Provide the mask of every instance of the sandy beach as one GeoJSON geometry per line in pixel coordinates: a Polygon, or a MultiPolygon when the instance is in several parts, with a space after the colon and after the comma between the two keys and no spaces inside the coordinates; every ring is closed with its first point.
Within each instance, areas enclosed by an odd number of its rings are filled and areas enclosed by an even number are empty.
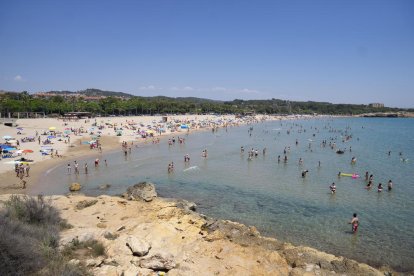
{"type": "Polygon", "coordinates": [[[260,116],[241,118],[237,118],[233,115],[216,116],[212,115],[180,115],[176,116],[168,116],[165,123],[163,116],[112,117],[102,117],[90,119],[67,120],[50,118],[26,119],[18,119],[16,127],[8,127],[0,124],[0,143],[4,145],[7,141],[11,141],[10,146],[14,149],[5,154],[0,162],[0,194],[11,193],[25,193],[26,189],[22,189],[24,179],[27,188],[37,181],[39,175],[47,169],[60,163],[80,157],[91,156],[98,158],[108,151],[121,150],[121,142],[134,143],[148,143],[169,135],[182,135],[188,132],[208,130],[215,127],[221,127],[244,124],[264,120],[278,120],[283,118],[276,116],[260,116]],[[15,168],[16,163],[25,166],[30,165],[30,175],[22,179],[16,177],[15,168]],[[99,140],[100,147],[91,147],[91,141],[99,140]],[[23,162],[19,162],[20,158],[24,158],[23,162]],[[12,156],[6,158],[7,153],[12,156]],[[24,160],[30,160],[27,164],[24,160]]]}

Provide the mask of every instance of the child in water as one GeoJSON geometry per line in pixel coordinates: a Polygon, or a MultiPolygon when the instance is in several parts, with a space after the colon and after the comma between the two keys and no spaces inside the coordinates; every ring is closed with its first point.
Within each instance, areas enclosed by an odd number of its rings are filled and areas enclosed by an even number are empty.
{"type": "Polygon", "coordinates": [[[353,216],[352,220],[348,223],[351,224],[352,224],[352,232],[355,233],[356,233],[357,230],[359,225],[359,220],[356,213],[354,213],[353,216]]]}

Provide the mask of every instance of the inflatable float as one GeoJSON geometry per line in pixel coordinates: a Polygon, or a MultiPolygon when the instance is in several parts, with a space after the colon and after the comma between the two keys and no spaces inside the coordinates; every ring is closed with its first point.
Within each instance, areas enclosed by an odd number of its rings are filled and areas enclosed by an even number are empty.
{"type": "Polygon", "coordinates": [[[351,177],[355,179],[361,177],[359,175],[354,173],[355,174],[345,173],[340,173],[340,176],[344,176],[351,177]]]}

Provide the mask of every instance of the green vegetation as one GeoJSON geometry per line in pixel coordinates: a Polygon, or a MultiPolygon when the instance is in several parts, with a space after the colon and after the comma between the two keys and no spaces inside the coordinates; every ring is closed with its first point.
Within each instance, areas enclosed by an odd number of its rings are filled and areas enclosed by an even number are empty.
{"type": "Polygon", "coordinates": [[[4,114],[16,112],[43,112],[47,115],[54,114],[62,115],[67,112],[74,111],[80,111],[91,112],[96,115],[125,115],[180,114],[190,113],[197,114],[213,113],[222,114],[241,114],[253,112],[260,114],[325,114],[352,115],[375,112],[391,112],[406,111],[413,112],[414,109],[384,108],[375,108],[367,105],[345,104],[333,104],[325,102],[314,102],[310,101],[306,102],[286,101],[277,99],[261,100],[244,100],[236,99],[232,101],[218,101],[189,97],[185,98],[155,97],[141,97],[119,92],[103,91],[96,89],[88,89],[77,93],[81,95],[77,97],[73,96],[74,92],[66,91],[52,91],[47,93],[55,95],[46,98],[36,97],[25,92],[19,93],[15,93],[9,92],[0,94],[0,112],[4,114]],[[105,96],[100,98],[89,98],[87,97],[105,96]]]}
{"type": "Polygon", "coordinates": [[[106,255],[106,250],[104,246],[101,242],[98,241],[93,239],[82,242],[78,241],[80,240],[75,239],[63,249],[62,254],[69,259],[83,259],[95,257],[104,256],[106,255]]]}
{"type": "Polygon", "coordinates": [[[9,200],[5,202],[0,212],[0,275],[7,275],[87,275],[87,270],[81,266],[77,266],[69,263],[69,259],[60,253],[58,249],[59,233],[61,229],[69,226],[64,220],[60,218],[59,212],[54,208],[40,196],[36,198],[32,198],[25,196],[11,196],[9,200]]]}

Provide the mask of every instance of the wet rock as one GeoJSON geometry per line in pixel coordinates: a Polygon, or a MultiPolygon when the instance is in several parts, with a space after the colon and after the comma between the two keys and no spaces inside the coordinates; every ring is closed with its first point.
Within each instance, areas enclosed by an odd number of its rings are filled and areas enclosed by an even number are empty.
{"type": "Polygon", "coordinates": [[[102,190],[106,190],[112,186],[109,184],[103,184],[99,186],[99,189],[102,190]]]}
{"type": "Polygon", "coordinates": [[[197,206],[194,202],[192,202],[185,200],[177,200],[176,206],[186,211],[186,212],[195,211],[197,206]]]}
{"type": "Polygon", "coordinates": [[[147,182],[142,182],[127,188],[126,197],[127,199],[132,200],[143,200],[147,202],[149,202],[153,200],[153,198],[157,197],[157,194],[155,190],[155,186],[153,183],[147,182]]]}
{"type": "Polygon", "coordinates": [[[81,184],[74,182],[76,183],[72,183],[69,188],[69,189],[71,192],[78,191],[82,188],[81,184]]]}
{"type": "Polygon", "coordinates": [[[172,254],[161,252],[163,253],[157,253],[154,255],[140,260],[139,264],[141,268],[146,268],[158,271],[168,271],[176,267],[176,264],[174,260],[174,256],[172,254]]]}
{"type": "Polygon", "coordinates": [[[140,240],[133,236],[128,236],[126,240],[126,244],[130,249],[132,252],[134,256],[139,256],[139,257],[147,255],[151,247],[151,245],[147,242],[143,240],[140,240]]]}

